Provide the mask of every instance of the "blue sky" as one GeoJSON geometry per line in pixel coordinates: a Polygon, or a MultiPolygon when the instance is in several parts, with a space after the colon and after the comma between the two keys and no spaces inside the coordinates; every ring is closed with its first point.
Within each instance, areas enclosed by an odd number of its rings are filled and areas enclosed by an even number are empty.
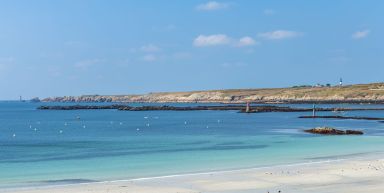
{"type": "Polygon", "coordinates": [[[357,1],[347,0],[310,1],[304,0],[279,1],[269,0],[188,1],[184,0],[123,1],[69,0],[45,1],[37,0],[33,1],[3,0],[0,5],[0,99],[17,99],[20,94],[26,98],[37,96],[41,97],[89,94],[118,94],[141,93],[164,91],[181,91],[215,89],[281,87],[305,84],[327,83],[336,84],[341,76],[347,84],[357,83],[382,82],[384,69],[384,13],[384,1],[378,0],[357,1]]]}

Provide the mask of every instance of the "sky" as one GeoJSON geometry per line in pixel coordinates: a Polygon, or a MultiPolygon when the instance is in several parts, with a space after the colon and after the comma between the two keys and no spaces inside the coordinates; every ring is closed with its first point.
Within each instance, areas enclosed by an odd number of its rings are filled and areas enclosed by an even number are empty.
{"type": "Polygon", "coordinates": [[[0,100],[18,99],[21,94],[24,98],[92,94],[139,94],[152,92],[242,88],[286,87],[307,84],[337,84],[341,77],[345,84],[383,82],[384,74],[384,0],[325,0],[319,1],[297,0],[232,0],[224,1],[180,0],[135,0],[57,0],[53,1],[47,0],[0,0],[0,100]]]}

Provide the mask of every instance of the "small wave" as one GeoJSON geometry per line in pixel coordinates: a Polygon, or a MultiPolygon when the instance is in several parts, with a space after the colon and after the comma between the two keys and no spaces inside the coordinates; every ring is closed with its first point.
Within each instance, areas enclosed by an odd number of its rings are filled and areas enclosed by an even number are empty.
{"type": "Polygon", "coordinates": [[[62,184],[76,184],[97,182],[99,181],[87,179],[61,179],[59,180],[48,180],[40,181],[40,183],[49,184],[53,184],[57,185],[62,184]]]}

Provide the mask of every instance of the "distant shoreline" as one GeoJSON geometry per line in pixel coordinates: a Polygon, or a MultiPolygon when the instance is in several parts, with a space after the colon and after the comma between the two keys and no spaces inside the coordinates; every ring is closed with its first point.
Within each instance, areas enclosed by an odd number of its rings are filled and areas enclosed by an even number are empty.
{"type": "Polygon", "coordinates": [[[163,92],[138,95],[91,95],[73,96],[51,97],[40,100],[43,102],[106,102],[149,103],[215,103],[236,104],[249,102],[257,104],[337,104],[341,103],[358,104],[384,104],[384,83],[372,83],[370,84],[358,84],[345,86],[323,87],[301,87],[279,88],[251,89],[239,89],[217,90],[182,92],[163,92]]]}
{"type": "Polygon", "coordinates": [[[44,100],[40,102],[50,102],[73,103],[159,103],[157,104],[165,103],[178,103],[182,104],[186,103],[207,104],[226,104],[230,105],[233,104],[235,105],[240,104],[244,104],[248,102],[252,104],[272,104],[270,105],[277,104],[384,104],[384,100],[298,100],[276,101],[235,101],[237,102],[231,101],[229,102],[227,101],[176,101],[178,100],[172,101],[100,101],[94,100],[96,101],[88,100],[53,100],[44,100]]]}

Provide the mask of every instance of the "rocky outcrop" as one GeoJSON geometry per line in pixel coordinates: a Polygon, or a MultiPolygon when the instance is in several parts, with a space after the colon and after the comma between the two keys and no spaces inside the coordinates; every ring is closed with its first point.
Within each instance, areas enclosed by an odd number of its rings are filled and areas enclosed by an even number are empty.
{"type": "Polygon", "coordinates": [[[40,99],[37,97],[35,97],[29,100],[31,102],[40,102],[40,99]]]}
{"type": "Polygon", "coordinates": [[[312,129],[304,130],[305,132],[314,134],[331,135],[360,135],[364,134],[363,131],[355,130],[339,130],[334,128],[328,127],[317,127],[312,129]]]}

